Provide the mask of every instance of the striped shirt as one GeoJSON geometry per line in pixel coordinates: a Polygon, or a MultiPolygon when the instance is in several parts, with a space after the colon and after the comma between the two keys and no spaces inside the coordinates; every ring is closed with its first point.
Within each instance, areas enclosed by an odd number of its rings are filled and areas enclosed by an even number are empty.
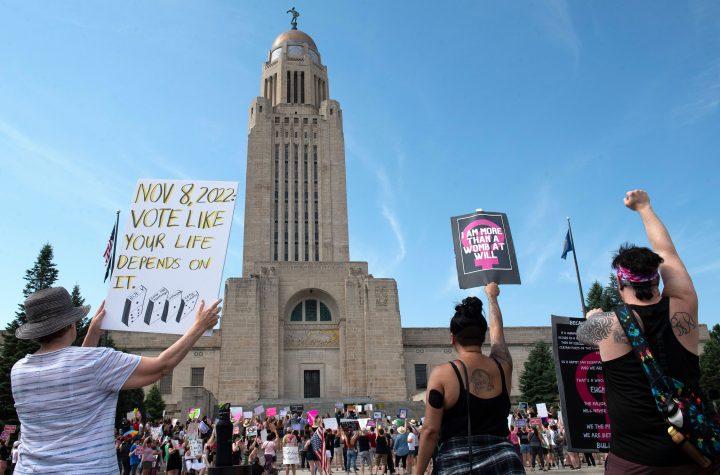
{"type": "Polygon", "coordinates": [[[83,474],[118,474],[119,470],[114,443],[114,426],[118,392],[140,362],[140,357],[106,348],[95,348],[70,346],[50,353],[28,355],[13,366],[11,373],[12,391],[18,416],[21,424],[19,461],[15,469],[15,474],[44,473],[83,474]]]}

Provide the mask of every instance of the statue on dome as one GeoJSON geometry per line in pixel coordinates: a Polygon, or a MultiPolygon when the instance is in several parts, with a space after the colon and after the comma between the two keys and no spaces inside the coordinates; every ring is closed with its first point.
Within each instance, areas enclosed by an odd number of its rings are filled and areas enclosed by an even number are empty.
{"type": "Polygon", "coordinates": [[[300,15],[300,13],[296,10],[294,6],[285,13],[292,13],[291,26],[292,24],[292,30],[297,30],[297,19],[300,15]]]}

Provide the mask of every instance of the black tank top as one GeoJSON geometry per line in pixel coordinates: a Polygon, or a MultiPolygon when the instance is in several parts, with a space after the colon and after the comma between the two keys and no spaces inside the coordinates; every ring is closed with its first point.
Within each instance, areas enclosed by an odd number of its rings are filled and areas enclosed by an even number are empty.
{"type": "MultiPolygon", "coordinates": [[[[651,393],[650,386],[641,364],[632,350],[621,357],[602,363],[604,375],[607,404],[611,427],[610,452],[624,459],[638,464],[656,466],[674,466],[694,463],[667,435],[667,425],[660,414],[651,393]]],[[[676,338],[669,321],[669,299],[665,297],[659,302],[648,306],[629,305],[640,316],[649,348],[666,375],[674,378],[697,390],[700,376],[698,356],[685,349],[676,338]]]]}
{"type": "MultiPolygon", "coordinates": [[[[499,363],[493,359],[497,366],[500,373],[502,385],[502,392],[497,396],[486,399],[480,398],[470,393],[470,415],[472,435],[493,435],[501,437],[507,437],[509,433],[507,419],[511,406],[509,395],[507,391],[504,372],[499,363]]],[[[467,408],[465,399],[468,395],[463,380],[457,367],[454,363],[450,362],[459,382],[460,390],[457,402],[449,409],[444,412],[440,432],[440,443],[453,437],[460,436],[467,436],[468,427],[467,420],[467,408]]]]}

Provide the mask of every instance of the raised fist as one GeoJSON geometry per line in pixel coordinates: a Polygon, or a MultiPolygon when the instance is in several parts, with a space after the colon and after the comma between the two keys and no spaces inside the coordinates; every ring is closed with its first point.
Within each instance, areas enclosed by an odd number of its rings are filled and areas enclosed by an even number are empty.
{"type": "Polygon", "coordinates": [[[500,293],[500,289],[497,283],[493,282],[489,282],[485,287],[485,291],[489,299],[490,298],[496,298],[498,297],[500,293]]]}
{"type": "Polygon", "coordinates": [[[650,206],[650,201],[647,192],[637,189],[627,192],[624,199],[624,204],[630,209],[637,211],[639,211],[650,206]]]}

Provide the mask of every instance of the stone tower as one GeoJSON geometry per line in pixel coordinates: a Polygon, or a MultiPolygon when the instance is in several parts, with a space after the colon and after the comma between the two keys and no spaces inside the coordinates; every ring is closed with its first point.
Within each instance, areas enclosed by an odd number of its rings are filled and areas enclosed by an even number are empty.
{"type": "Polygon", "coordinates": [[[329,85],[326,68],[312,39],[302,31],[290,30],[276,37],[262,70],[261,93],[250,106],[249,125],[243,274],[247,276],[254,263],[271,261],[322,262],[342,262],[349,261],[344,148],[342,113],[339,103],[328,98],[329,85]]]}
{"type": "Polygon", "coordinates": [[[329,98],[328,74],[314,40],[306,33],[293,29],[277,36],[262,67],[260,95],[250,103],[249,114],[243,277],[227,279],[222,320],[218,400],[247,403],[259,400],[296,401],[325,399],[348,400],[359,397],[387,401],[402,401],[407,398],[397,287],[394,279],[380,279],[368,274],[367,262],[349,262],[344,143],[340,103],[329,98]]]}

